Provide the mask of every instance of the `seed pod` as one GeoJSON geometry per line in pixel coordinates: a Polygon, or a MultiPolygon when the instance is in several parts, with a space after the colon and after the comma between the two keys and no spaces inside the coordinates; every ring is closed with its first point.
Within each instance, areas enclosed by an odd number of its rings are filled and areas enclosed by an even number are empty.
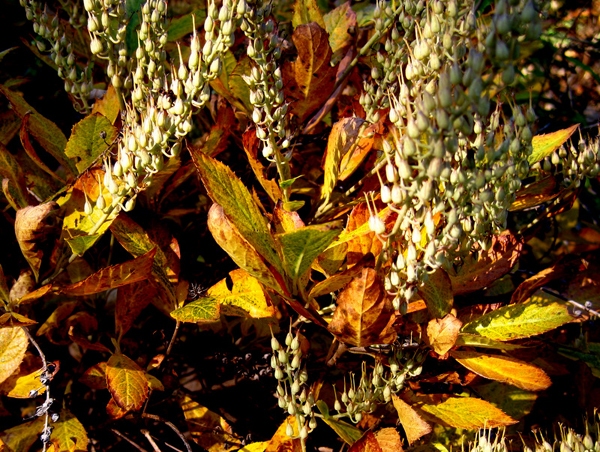
{"type": "Polygon", "coordinates": [[[500,61],[504,61],[508,59],[510,55],[510,52],[508,47],[506,43],[499,39],[496,42],[495,51],[495,55],[496,59],[500,61]]]}
{"type": "Polygon", "coordinates": [[[381,186],[380,194],[381,198],[381,201],[387,204],[391,201],[391,190],[389,186],[385,184],[381,186]]]}

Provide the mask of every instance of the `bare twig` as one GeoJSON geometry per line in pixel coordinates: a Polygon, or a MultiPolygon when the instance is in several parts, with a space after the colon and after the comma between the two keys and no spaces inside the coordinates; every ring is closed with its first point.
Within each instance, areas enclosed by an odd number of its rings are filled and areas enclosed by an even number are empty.
{"type": "Polygon", "coordinates": [[[188,442],[184,436],[174,424],[167,420],[160,417],[160,416],[147,413],[143,413],[142,417],[165,423],[169,427],[177,434],[184,444],[188,452],[193,452],[188,442]]]}
{"type": "Polygon", "coordinates": [[[165,356],[165,357],[169,356],[170,353],[174,344],[178,331],[180,327],[181,323],[180,321],[177,321],[176,324],[173,334],[166,351],[165,356]]]}
{"type": "Polygon", "coordinates": [[[160,448],[158,446],[151,436],[148,430],[142,429],[141,432],[146,438],[151,445],[153,449],[154,452],[161,452],[160,448]]]}
{"type": "Polygon", "coordinates": [[[129,443],[141,452],[147,452],[147,450],[128,438],[123,434],[117,430],[115,429],[111,429],[112,432],[129,443]]]}

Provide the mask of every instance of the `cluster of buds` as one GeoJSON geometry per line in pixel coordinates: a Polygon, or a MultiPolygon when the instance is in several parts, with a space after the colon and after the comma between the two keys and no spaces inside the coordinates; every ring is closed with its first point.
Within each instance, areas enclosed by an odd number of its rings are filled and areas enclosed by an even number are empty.
{"type": "Polygon", "coordinates": [[[514,62],[518,56],[521,40],[539,38],[540,20],[529,0],[499,1],[489,23],[477,22],[475,14],[475,6],[471,0],[434,1],[426,4],[412,0],[404,2],[396,12],[384,3],[378,4],[378,21],[387,20],[392,12],[398,20],[387,32],[384,51],[380,49],[372,69],[373,83],[360,99],[371,121],[378,119],[379,109],[389,106],[389,119],[392,124],[390,139],[384,141],[381,167],[385,169],[381,182],[380,199],[397,213],[397,220],[391,231],[378,228],[377,233],[385,242],[386,256],[392,263],[385,282],[387,291],[395,295],[395,307],[401,310],[430,272],[475,249],[488,250],[493,234],[505,228],[508,209],[529,170],[527,159],[532,150],[532,124],[536,119],[533,110],[511,105],[513,114],[505,118],[499,106],[493,109],[490,101],[491,93],[499,91],[515,81],[514,62]],[[387,90],[378,89],[384,83],[387,90]]]}
{"type": "MultiPolygon", "coordinates": [[[[541,444],[536,444],[535,452],[550,452],[553,450],[560,450],[560,452],[600,452],[600,425],[597,418],[598,413],[594,414],[593,422],[586,422],[586,435],[581,435],[575,432],[572,428],[560,425],[560,439],[557,439],[554,449],[545,439],[541,444]]],[[[527,452],[532,452],[530,448],[526,448],[527,452]]]]}
{"type": "MultiPolygon", "coordinates": [[[[50,51],[50,58],[57,67],[57,73],[64,81],[65,90],[71,98],[76,109],[83,113],[88,113],[91,108],[88,100],[93,87],[91,68],[88,64],[83,68],[79,67],[73,51],[73,45],[71,41],[66,35],[58,13],[50,14],[46,5],[42,6],[37,0],[20,0],[20,4],[25,9],[27,19],[33,22],[33,28],[39,39],[35,41],[39,52],[50,51]]],[[[69,23],[76,29],[80,28],[85,20],[79,9],[79,5],[75,1],[72,5],[66,4],[64,10],[69,14],[69,23]]]]}
{"type": "Polygon", "coordinates": [[[281,180],[286,180],[290,178],[288,163],[293,152],[289,149],[291,137],[286,127],[286,116],[288,108],[284,98],[282,73],[278,61],[281,56],[281,44],[274,21],[269,17],[272,5],[268,3],[260,9],[257,5],[249,5],[245,0],[241,0],[238,4],[238,11],[242,16],[241,29],[248,38],[247,54],[254,63],[249,75],[244,75],[243,78],[250,90],[250,101],[254,108],[251,117],[252,122],[256,125],[256,135],[263,142],[262,154],[268,160],[276,163],[281,180]]]}
{"type": "Polygon", "coordinates": [[[541,170],[540,175],[544,175],[550,173],[557,175],[562,175],[562,181],[566,188],[578,188],[585,178],[596,178],[600,173],[600,138],[596,138],[591,142],[580,140],[576,148],[572,143],[569,147],[562,146],[552,154],[534,165],[532,169],[537,170],[541,170]]]}
{"type": "MultiPolygon", "coordinates": [[[[302,352],[299,334],[293,335],[290,329],[285,339],[285,349],[274,336],[271,340],[271,347],[273,351],[270,363],[278,383],[276,395],[279,407],[285,410],[291,416],[295,416],[298,426],[300,439],[304,442],[310,432],[316,428],[317,424],[314,414],[315,399],[312,391],[307,384],[308,378],[307,368],[302,366],[302,352]]],[[[294,434],[294,429],[289,423],[286,432],[291,438],[294,434]]]]}
{"type": "Polygon", "coordinates": [[[334,408],[338,413],[335,417],[347,417],[353,422],[357,423],[361,421],[366,413],[374,411],[378,404],[387,403],[392,400],[392,394],[396,394],[403,389],[406,379],[419,375],[422,371],[422,365],[427,353],[420,349],[411,354],[405,353],[402,347],[392,346],[388,364],[390,370],[386,370],[382,362],[377,360],[370,374],[367,369],[366,362],[362,363],[360,380],[357,386],[353,375],[350,376],[349,388],[344,379],[344,389],[340,396],[336,392],[335,397],[334,408]]]}
{"type": "Polygon", "coordinates": [[[469,449],[469,452],[508,452],[509,450],[507,446],[505,441],[504,434],[499,434],[495,435],[492,439],[491,430],[484,429],[479,431],[474,442],[469,449]]]}

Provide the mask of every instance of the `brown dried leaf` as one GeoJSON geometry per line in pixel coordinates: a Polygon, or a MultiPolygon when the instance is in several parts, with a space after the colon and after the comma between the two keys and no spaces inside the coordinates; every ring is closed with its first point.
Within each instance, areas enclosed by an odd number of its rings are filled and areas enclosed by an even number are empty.
{"type": "Polygon", "coordinates": [[[382,451],[383,452],[403,452],[402,441],[397,429],[393,427],[389,427],[378,430],[375,434],[376,439],[382,451]]]}
{"type": "Polygon", "coordinates": [[[462,322],[451,314],[447,314],[443,319],[433,319],[428,322],[425,339],[426,343],[433,348],[434,351],[440,355],[445,355],[455,344],[462,326],[462,322]]]}
{"type": "Polygon", "coordinates": [[[393,404],[398,414],[398,416],[408,440],[409,445],[411,445],[421,437],[431,432],[432,430],[431,426],[419,416],[419,414],[408,404],[399,397],[395,395],[392,395],[393,404]]]}
{"type": "Polygon", "coordinates": [[[548,176],[548,177],[530,184],[516,192],[516,200],[510,206],[509,211],[516,211],[525,209],[539,205],[545,202],[550,201],[555,198],[560,194],[558,190],[557,191],[558,183],[554,176],[548,176]]]}
{"type": "Polygon", "coordinates": [[[18,243],[25,258],[29,264],[37,281],[38,277],[43,255],[43,246],[49,235],[54,231],[55,227],[53,216],[58,208],[57,203],[52,201],[36,206],[29,206],[17,211],[15,222],[15,232],[18,243]]]}
{"type": "Polygon", "coordinates": [[[328,329],[341,341],[354,346],[364,347],[375,344],[390,343],[395,339],[396,334],[392,327],[395,317],[391,303],[386,296],[376,271],[372,268],[364,267],[359,275],[353,279],[345,289],[340,293],[337,303],[337,308],[328,329]]]}
{"type": "Polygon", "coordinates": [[[287,98],[292,100],[291,111],[302,122],[322,104],[327,100],[335,83],[336,69],[329,65],[332,54],[329,44],[327,32],[315,22],[299,25],[293,32],[292,39],[298,53],[298,57],[294,63],[287,62],[283,67],[284,89],[287,98]]]}
{"type": "Polygon", "coordinates": [[[362,437],[351,446],[348,452],[383,452],[375,435],[372,431],[367,431],[362,437]]]}
{"type": "Polygon", "coordinates": [[[106,377],[106,370],[107,362],[101,362],[87,369],[84,373],[79,379],[80,382],[84,384],[93,389],[98,389],[98,390],[107,388],[106,377]]]}
{"type": "Polygon", "coordinates": [[[462,266],[457,270],[456,275],[450,275],[454,295],[460,295],[468,293],[484,288],[499,278],[508,273],[515,263],[521,253],[523,244],[518,238],[508,232],[505,232],[500,235],[492,237],[492,246],[482,257],[478,259],[476,253],[466,258],[462,266]]]}

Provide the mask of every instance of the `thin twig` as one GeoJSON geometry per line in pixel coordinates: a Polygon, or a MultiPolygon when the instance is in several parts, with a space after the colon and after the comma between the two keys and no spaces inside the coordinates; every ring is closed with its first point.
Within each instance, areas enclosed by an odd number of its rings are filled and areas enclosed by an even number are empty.
{"type": "Polygon", "coordinates": [[[115,429],[111,429],[112,432],[129,443],[141,452],[148,452],[148,451],[133,441],[128,438],[123,434],[117,430],[115,429]]]}
{"type": "Polygon", "coordinates": [[[193,452],[189,444],[184,436],[174,424],[167,420],[162,418],[157,415],[147,413],[143,413],[142,417],[165,423],[168,426],[177,434],[184,444],[188,452],[193,452]]]}
{"type": "Polygon", "coordinates": [[[175,341],[178,331],[182,322],[178,321],[177,320],[176,325],[173,334],[168,346],[165,354],[165,358],[168,357],[171,351],[175,341]]]}
{"type": "Polygon", "coordinates": [[[148,430],[142,429],[141,432],[146,438],[151,445],[154,451],[155,452],[161,452],[160,448],[158,446],[151,436],[148,430]]]}

